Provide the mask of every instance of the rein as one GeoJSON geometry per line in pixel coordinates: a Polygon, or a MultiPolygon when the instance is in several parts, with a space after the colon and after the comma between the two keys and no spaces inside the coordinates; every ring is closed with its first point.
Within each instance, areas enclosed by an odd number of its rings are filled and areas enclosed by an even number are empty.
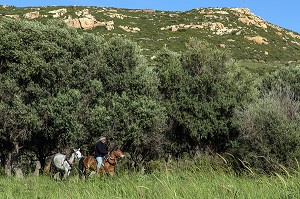
{"type": "MultiPolygon", "coordinates": [[[[107,162],[111,165],[113,166],[117,164],[117,157],[115,158],[113,158],[109,155],[108,159],[107,157],[107,162]],[[112,163],[108,160],[112,160],[115,162],[112,163]]],[[[114,151],[110,152],[110,155],[112,152],[114,151]]]]}
{"type": "Polygon", "coordinates": [[[68,160],[64,160],[70,165],[68,166],[72,167],[74,163],[72,163],[68,160]]]}
{"type": "MultiPolygon", "coordinates": [[[[75,153],[77,152],[72,152],[69,159],[65,158],[65,160],[69,165],[71,168],[73,166],[75,162],[75,158],[78,158],[77,154],[75,153]],[[74,161],[72,162],[70,162],[70,160],[73,154],[74,154],[74,161]]],[[[66,157],[67,157],[67,156],[66,155],[66,157]]]]}

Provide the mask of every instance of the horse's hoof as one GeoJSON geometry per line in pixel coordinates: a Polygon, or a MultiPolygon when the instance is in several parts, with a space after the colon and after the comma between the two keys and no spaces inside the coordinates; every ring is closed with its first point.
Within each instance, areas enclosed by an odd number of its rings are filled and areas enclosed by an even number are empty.
{"type": "Polygon", "coordinates": [[[91,171],[91,175],[93,175],[97,173],[95,171],[91,171]]]}

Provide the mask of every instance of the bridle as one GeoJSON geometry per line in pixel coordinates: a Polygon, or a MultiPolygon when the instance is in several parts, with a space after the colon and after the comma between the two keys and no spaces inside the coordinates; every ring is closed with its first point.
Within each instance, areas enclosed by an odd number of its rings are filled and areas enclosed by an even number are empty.
{"type": "Polygon", "coordinates": [[[75,154],[75,156],[78,160],[79,158],[79,154],[78,156],[77,152],[78,151],[74,152],[75,154]]]}
{"type": "Polygon", "coordinates": [[[117,158],[111,158],[110,155],[107,159],[107,162],[111,165],[113,166],[117,164],[117,158]],[[114,162],[109,161],[111,160],[114,162]]]}
{"type": "Polygon", "coordinates": [[[112,158],[110,154],[114,152],[115,151],[111,151],[108,156],[107,161],[110,165],[115,166],[117,164],[117,160],[120,156],[119,157],[116,155],[115,154],[115,158],[112,158]],[[109,161],[111,160],[114,162],[109,161]]]}
{"type": "Polygon", "coordinates": [[[70,165],[68,166],[72,167],[74,163],[76,158],[79,159],[79,154],[78,156],[77,151],[75,151],[71,154],[74,154],[74,162],[70,162],[69,159],[64,160],[70,165]]]}

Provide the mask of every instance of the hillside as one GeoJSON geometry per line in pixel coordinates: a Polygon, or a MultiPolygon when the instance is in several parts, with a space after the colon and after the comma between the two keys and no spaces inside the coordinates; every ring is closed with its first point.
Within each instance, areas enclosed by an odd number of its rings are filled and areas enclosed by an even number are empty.
{"type": "Polygon", "coordinates": [[[4,17],[19,18],[44,22],[51,19],[58,20],[63,20],[68,26],[77,28],[83,31],[91,32],[104,37],[111,37],[116,35],[128,38],[138,43],[142,48],[145,55],[149,57],[153,56],[153,53],[165,46],[175,51],[184,51],[186,43],[190,37],[198,38],[207,41],[214,47],[226,49],[231,52],[232,56],[239,60],[266,61],[279,61],[283,62],[296,61],[300,60],[300,35],[296,33],[272,24],[253,14],[249,9],[237,8],[203,8],[195,9],[184,12],[172,12],[149,10],[140,10],[120,9],[100,7],[78,7],[74,6],[64,7],[59,7],[19,8],[8,6],[1,6],[0,11],[0,16],[4,17]]]}

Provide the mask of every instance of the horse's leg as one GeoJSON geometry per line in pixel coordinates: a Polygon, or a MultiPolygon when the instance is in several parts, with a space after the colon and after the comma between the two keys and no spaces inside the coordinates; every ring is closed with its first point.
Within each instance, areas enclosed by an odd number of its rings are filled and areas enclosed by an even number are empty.
{"type": "Polygon", "coordinates": [[[79,168],[79,178],[81,179],[85,179],[86,174],[86,170],[84,165],[80,170],[79,168]]]}
{"type": "Polygon", "coordinates": [[[108,174],[111,176],[114,176],[114,172],[112,171],[111,170],[108,174]]]}
{"type": "Polygon", "coordinates": [[[103,165],[102,169],[103,168],[102,172],[103,170],[102,174],[105,175],[105,174],[108,175],[112,176],[111,172],[112,170],[112,169],[111,165],[107,162],[103,165]]]}
{"type": "Polygon", "coordinates": [[[82,157],[79,161],[78,166],[78,171],[80,180],[81,179],[85,179],[86,177],[86,172],[85,159],[87,158],[82,157]]]}
{"type": "Polygon", "coordinates": [[[110,167],[109,169],[108,167],[108,172],[107,172],[110,176],[114,176],[114,167],[110,167]]]}
{"type": "Polygon", "coordinates": [[[80,176],[80,179],[86,180],[87,178],[87,176],[85,172],[80,176]]]}
{"type": "Polygon", "coordinates": [[[81,165],[83,166],[79,169],[78,173],[79,171],[79,179],[86,179],[86,169],[84,165],[81,165]]]}
{"type": "Polygon", "coordinates": [[[66,180],[69,174],[69,172],[67,168],[65,168],[64,179],[65,180],[66,180]]]}
{"type": "Polygon", "coordinates": [[[60,172],[56,172],[53,177],[54,177],[55,180],[60,180],[60,172]]]}
{"type": "Polygon", "coordinates": [[[81,167],[80,172],[81,173],[80,177],[85,180],[87,179],[88,169],[88,167],[83,163],[81,167]]]}

